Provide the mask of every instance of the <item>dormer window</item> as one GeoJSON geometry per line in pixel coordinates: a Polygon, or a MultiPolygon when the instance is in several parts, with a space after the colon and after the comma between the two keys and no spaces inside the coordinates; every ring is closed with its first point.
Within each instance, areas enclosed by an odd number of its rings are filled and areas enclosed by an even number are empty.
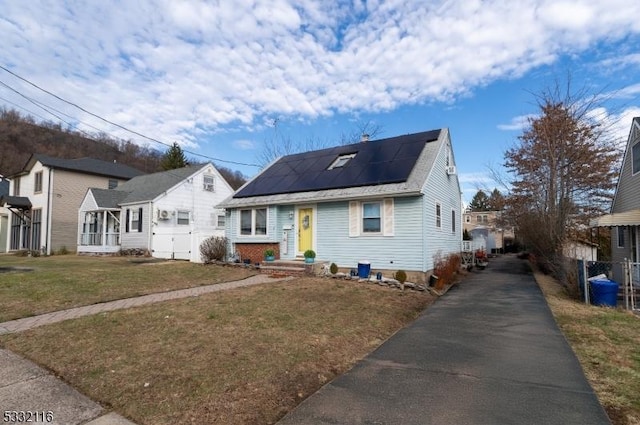
{"type": "Polygon", "coordinates": [[[328,169],[331,170],[331,169],[344,167],[350,160],[356,156],[356,152],[351,154],[339,155],[329,167],[328,169]]]}

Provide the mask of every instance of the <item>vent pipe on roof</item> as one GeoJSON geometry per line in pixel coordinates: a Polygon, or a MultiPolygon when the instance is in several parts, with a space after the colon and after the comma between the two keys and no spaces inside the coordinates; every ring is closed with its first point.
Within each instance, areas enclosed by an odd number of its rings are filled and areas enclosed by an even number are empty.
{"type": "Polygon", "coordinates": [[[365,134],[362,134],[361,138],[361,142],[365,143],[369,141],[369,134],[363,133],[365,134]]]}

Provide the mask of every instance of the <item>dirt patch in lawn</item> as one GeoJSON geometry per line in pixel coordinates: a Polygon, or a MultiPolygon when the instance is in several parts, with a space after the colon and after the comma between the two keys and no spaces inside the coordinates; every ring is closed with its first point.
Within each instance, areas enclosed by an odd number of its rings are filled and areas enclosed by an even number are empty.
{"type": "Polygon", "coordinates": [[[578,357],[588,379],[614,425],[623,425],[640,424],[640,317],[619,308],[588,306],[569,297],[562,286],[550,276],[535,272],[535,277],[545,296],[558,324],[578,357]]]}
{"type": "Polygon", "coordinates": [[[415,319],[434,299],[429,294],[410,291],[403,292],[368,284],[317,278],[300,279],[233,290],[122,311],[106,313],[35,329],[27,332],[0,337],[3,345],[49,368],[88,396],[141,424],[273,424],[308,396],[374,349],[396,331],[415,319]]]}

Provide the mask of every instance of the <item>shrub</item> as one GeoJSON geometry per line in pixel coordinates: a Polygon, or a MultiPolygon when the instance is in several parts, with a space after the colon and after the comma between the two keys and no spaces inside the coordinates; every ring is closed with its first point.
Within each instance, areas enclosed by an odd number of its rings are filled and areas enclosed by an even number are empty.
{"type": "Polygon", "coordinates": [[[266,249],[264,252],[264,256],[267,257],[271,257],[275,256],[275,251],[272,249],[266,249]]]}
{"type": "Polygon", "coordinates": [[[330,273],[332,274],[336,274],[338,271],[338,267],[335,263],[331,263],[330,268],[330,273]]]}
{"type": "Polygon", "coordinates": [[[58,255],[65,255],[69,254],[69,252],[66,246],[63,246],[59,248],[57,252],[58,255]]]}
{"type": "Polygon", "coordinates": [[[305,251],[303,255],[304,255],[305,258],[315,258],[316,256],[316,255],[315,251],[309,249],[305,251]]]}
{"type": "Polygon", "coordinates": [[[437,276],[438,278],[435,284],[436,289],[443,289],[445,286],[453,283],[456,275],[460,267],[461,261],[459,254],[451,254],[445,257],[443,257],[440,251],[434,256],[434,269],[433,274],[437,276]]]}
{"type": "Polygon", "coordinates": [[[405,271],[403,270],[398,270],[395,274],[395,279],[399,281],[403,285],[407,278],[407,275],[405,271]]]}
{"type": "Polygon", "coordinates": [[[204,263],[208,264],[214,261],[222,261],[226,258],[227,254],[228,239],[224,237],[217,237],[213,236],[206,239],[201,243],[200,248],[201,257],[204,263]]]}

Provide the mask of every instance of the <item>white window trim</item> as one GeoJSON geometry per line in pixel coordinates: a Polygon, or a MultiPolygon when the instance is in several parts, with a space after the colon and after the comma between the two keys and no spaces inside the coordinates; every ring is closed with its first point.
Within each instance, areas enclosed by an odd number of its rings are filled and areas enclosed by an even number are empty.
{"type": "Polygon", "coordinates": [[[216,214],[216,218],[215,227],[219,229],[224,229],[226,226],[226,215],[223,213],[219,214],[216,214]],[[220,226],[220,221],[221,217],[223,220],[223,224],[224,225],[220,226]]]}
{"type": "Polygon", "coordinates": [[[328,170],[331,170],[335,168],[341,168],[348,164],[356,155],[356,153],[353,153],[349,154],[339,155],[332,163],[328,168],[328,170]]]}
{"type": "Polygon", "coordinates": [[[269,236],[269,207],[257,207],[255,208],[242,208],[238,209],[238,223],[237,230],[239,238],[265,238],[269,236]],[[266,230],[266,234],[256,234],[256,211],[262,209],[266,210],[265,224],[266,230]],[[251,211],[251,234],[242,234],[242,223],[241,221],[242,211],[251,211]]]}
{"type": "Polygon", "coordinates": [[[212,174],[204,174],[203,177],[203,190],[206,191],[211,192],[215,192],[215,184],[216,180],[214,175],[212,174]],[[212,182],[210,183],[206,183],[206,178],[211,178],[212,182]]]}
{"type": "Polygon", "coordinates": [[[382,199],[376,199],[357,201],[350,201],[348,205],[348,217],[349,237],[387,237],[394,236],[394,230],[395,222],[394,218],[395,210],[393,198],[386,198],[382,199]],[[363,225],[364,216],[363,204],[380,203],[380,218],[381,232],[363,232],[363,225]]]}
{"type": "Polygon", "coordinates": [[[43,192],[44,178],[44,174],[42,170],[34,173],[34,194],[40,194],[43,192]],[[39,177],[39,189],[38,186],[38,175],[39,177]]]}
{"type": "Polygon", "coordinates": [[[139,232],[138,227],[138,223],[140,219],[139,209],[135,208],[131,208],[130,210],[129,223],[129,233],[133,232],[137,233],[139,232]],[[134,215],[138,215],[138,219],[136,220],[135,221],[136,225],[135,226],[133,225],[134,221],[134,215]]]}
{"type": "Polygon", "coordinates": [[[442,204],[438,201],[435,202],[434,211],[435,225],[436,229],[438,229],[442,230],[442,204]]]}
{"type": "Polygon", "coordinates": [[[373,236],[378,236],[383,234],[384,228],[384,203],[378,199],[374,201],[364,201],[360,203],[361,215],[362,213],[360,222],[361,226],[361,234],[364,236],[372,235],[373,236]],[[364,212],[364,206],[367,204],[379,204],[379,230],[375,232],[369,232],[365,231],[364,226],[364,219],[365,221],[364,212]]]}
{"type": "Polygon", "coordinates": [[[177,210],[176,213],[176,225],[181,226],[188,226],[190,225],[192,221],[191,212],[187,210],[177,210]],[[184,223],[180,223],[180,214],[182,213],[186,213],[188,222],[186,224],[184,223]]]}

